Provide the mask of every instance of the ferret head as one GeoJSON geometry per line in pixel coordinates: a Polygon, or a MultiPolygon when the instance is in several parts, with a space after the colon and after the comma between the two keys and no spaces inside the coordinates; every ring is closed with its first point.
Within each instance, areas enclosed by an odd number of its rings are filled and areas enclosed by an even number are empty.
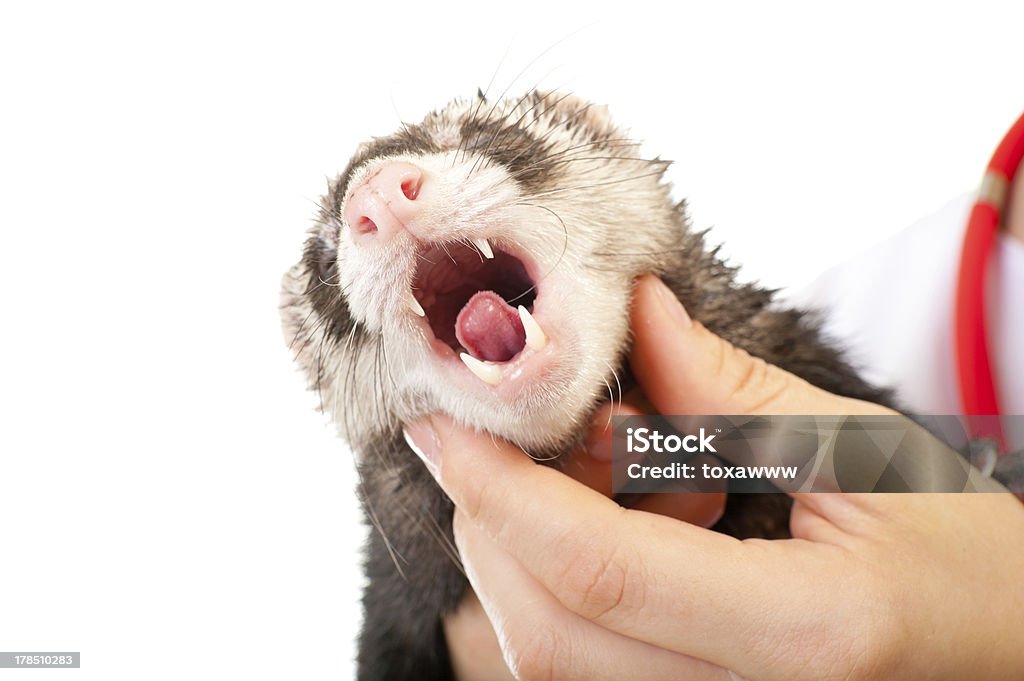
{"type": "Polygon", "coordinates": [[[496,434],[533,452],[565,447],[578,436],[597,402],[613,390],[629,337],[629,306],[634,278],[646,272],[663,273],[676,262],[686,224],[661,177],[668,163],[638,158],[638,145],[610,123],[606,110],[565,95],[532,92],[519,100],[460,99],[389,136],[361,144],[345,171],[330,186],[300,262],[285,275],[282,307],[286,337],[328,410],[351,443],[366,441],[426,413],[445,412],[461,423],[496,434]]]}

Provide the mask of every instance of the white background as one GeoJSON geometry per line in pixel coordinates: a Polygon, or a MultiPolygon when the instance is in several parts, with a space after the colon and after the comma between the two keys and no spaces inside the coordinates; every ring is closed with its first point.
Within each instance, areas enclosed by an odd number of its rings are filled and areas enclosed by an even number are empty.
{"type": "Polygon", "coordinates": [[[341,170],[356,144],[489,82],[517,93],[538,83],[602,102],[654,153],[677,161],[670,175],[696,219],[752,277],[774,286],[799,284],[838,259],[884,237],[975,185],[993,147],[1023,107],[1020,4],[855,5],[842,11],[821,5],[585,3],[566,9],[551,2],[449,5],[419,3],[223,4],[6,3],[0,13],[0,566],[0,650],[81,650],[81,671],[32,672],[33,678],[347,678],[357,617],[359,527],[350,461],[293,367],[278,327],[279,277],[296,258],[325,179],[341,170]]]}

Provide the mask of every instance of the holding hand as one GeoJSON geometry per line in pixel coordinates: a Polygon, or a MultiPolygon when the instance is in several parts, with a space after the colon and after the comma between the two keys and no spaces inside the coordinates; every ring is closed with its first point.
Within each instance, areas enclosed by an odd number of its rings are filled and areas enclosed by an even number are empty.
{"type": "MultiPolygon", "coordinates": [[[[663,514],[624,508],[558,471],[537,465],[515,446],[457,428],[445,417],[435,416],[407,427],[407,436],[456,505],[455,536],[471,582],[497,634],[506,662],[519,679],[735,679],[733,673],[751,679],[1019,679],[1024,668],[1024,647],[1019,624],[1024,608],[1024,507],[1010,494],[794,494],[790,540],[737,540],[663,514]]],[[[832,395],[739,350],[692,321],[661,281],[649,276],[640,281],[631,319],[636,341],[630,364],[646,394],[661,413],[782,414],[892,414],[880,406],[832,395]]],[[[680,495],[690,507],[673,515],[712,524],[722,504],[720,495],[680,495]]],[[[598,479],[609,462],[580,454],[566,471],[586,482],[598,479]]],[[[655,495],[660,505],[673,497],[655,495]]]]}

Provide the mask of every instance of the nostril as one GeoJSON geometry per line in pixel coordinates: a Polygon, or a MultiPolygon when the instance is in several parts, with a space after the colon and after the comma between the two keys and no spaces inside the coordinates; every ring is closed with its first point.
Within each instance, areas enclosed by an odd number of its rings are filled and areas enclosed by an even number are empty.
{"type": "Polygon", "coordinates": [[[418,197],[422,184],[422,176],[417,175],[416,177],[411,177],[404,180],[401,184],[401,189],[403,193],[408,200],[413,201],[418,197]]]}
{"type": "Polygon", "coordinates": [[[355,231],[360,234],[371,234],[377,232],[378,228],[375,222],[366,216],[361,216],[354,226],[355,231]]]}

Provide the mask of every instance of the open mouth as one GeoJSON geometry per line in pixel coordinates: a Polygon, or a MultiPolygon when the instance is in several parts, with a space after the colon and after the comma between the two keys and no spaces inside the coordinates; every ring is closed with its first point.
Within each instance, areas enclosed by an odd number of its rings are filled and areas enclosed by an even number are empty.
{"type": "Polygon", "coordinates": [[[500,379],[498,364],[512,361],[528,347],[539,350],[548,342],[532,314],[537,295],[537,286],[526,265],[521,259],[503,250],[492,250],[487,241],[477,240],[475,248],[453,242],[432,245],[419,254],[419,262],[412,283],[412,292],[422,314],[436,338],[460,355],[470,370],[487,383],[496,384],[500,379]]]}

